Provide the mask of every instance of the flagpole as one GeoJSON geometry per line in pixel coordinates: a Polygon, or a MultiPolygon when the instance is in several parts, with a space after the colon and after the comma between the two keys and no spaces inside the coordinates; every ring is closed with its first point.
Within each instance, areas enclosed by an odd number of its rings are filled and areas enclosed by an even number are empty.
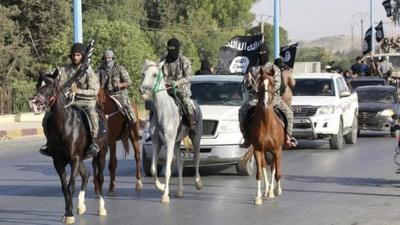
{"type": "Polygon", "coordinates": [[[280,6],[280,0],[274,0],[274,55],[275,59],[278,58],[279,58],[279,48],[280,44],[279,35],[279,20],[280,14],[279,16],[280,6]]]}
{"type": "Polygon", "coordinates": [[[374,37],[373,32],[374,34],[373,30],[374,32],[373,16],[373,7],[372,0],[370,0],[370,17],[371,33],[371,53],[373,56],[375,52],[374,51],[374,37]]]}

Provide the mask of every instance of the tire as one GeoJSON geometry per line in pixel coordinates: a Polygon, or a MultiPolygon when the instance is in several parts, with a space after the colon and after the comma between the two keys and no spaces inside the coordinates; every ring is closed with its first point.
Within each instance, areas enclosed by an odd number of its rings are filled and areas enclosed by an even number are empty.
{"type": "MultiPolygon", "coordinates": [[[[146,176],[150,177],[152,176],[151,171],[151,167],[152,161],[147,159],[146,154],[146,153],[144,150],[142,153],[142,164],[143,170],[146,176]]],[[[157,165],[157,172],[158,176],[160,174],[162,170],[162,166],[157,165]]],[[[142,149],[144,149],[143,146],[142,149]]]]}
{"type": "Polygon", "coordinates": [[[334,135],[332,135],[330,141],[329,139],[330,148],[333,149],[342,149],[343,145],[343,124],[342,120],[340,120],[338,134],[334,135]]]}
{"type": "Polygon", "coordinates": [[[249,159],[251,160],[239,160],[237,164],[236,165],[236,170],[238,175],[248,176],[252,176],[255,173],[256,169],[256,164],[255,160],[254,155],[249,159]]]}
{"type": "Polygon", "coordinates": [[[345,142],[347,144],[355,144],[357,140],[358,132],[358,118],[355,114],[352,125],[352,130],[344,136],[345,142]]]}

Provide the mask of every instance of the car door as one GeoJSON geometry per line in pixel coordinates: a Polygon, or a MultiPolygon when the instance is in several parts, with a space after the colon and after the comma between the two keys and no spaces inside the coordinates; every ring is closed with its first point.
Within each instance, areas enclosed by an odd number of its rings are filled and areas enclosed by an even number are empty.
{"type": "MultiPolygon", "coordinates": [[[[344,97],[340,98],[341,106],[343,111],[343,125],[344,127],[348,127],[352,125],[353,120],[352,111],[352,99],[349,95],[348,97],[344,97]]],[[[336,81],[337,81],[339,91],[338,93],[340,97],[340,93],[344,90],[349,90],[349,89],[345,81],[342,77],[338,77],[336,81]]]]}

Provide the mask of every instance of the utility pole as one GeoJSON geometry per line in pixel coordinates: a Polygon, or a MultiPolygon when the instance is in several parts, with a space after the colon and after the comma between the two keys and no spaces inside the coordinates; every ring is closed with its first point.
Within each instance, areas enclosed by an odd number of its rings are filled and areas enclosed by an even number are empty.
{"type": "Polygon", "coordinates": [[[372,0],[370,0],[370,18],[371,34],[371,54],[374,55],[374,31],[373,16],[373,7],[372,0]]]}
{"type": "Polygon", "coordinates": [[[74,31],[74,43],[81,42],[79,43],[83,43],[82,26],[82,1],[80,0],[73,0],[73,13],[74,31]]]}
{"type": "Polygon", "coordinates": [[[353,16],[353,20],[358,21],[360,21],[361,35],[361,52],[363,48],[364,38],[364,26],[363,28],[364,21],[369,15],[368,13],[364,12],[360,12],[358,13],[353,16]]]}
{"type": "MultiPolygon", "coordinates": [[[[260,26],[260,30],[261,34],[264,34],[264,26],[264,22],[268,22],[269,19],[273,17],[270,15],[265,14],[261,14],[256,16],[260,18],[256,21],[259,22],[260,26]]],[[[264,42],[264,35],[262,37],[262,42],[264,42]]]]}
{"type": "Polygon", "coordinates": [[[279,32],[280,20],[280,0],[274,0],[274,59],[279,58],[280,48],[279,32]]]}
{"type": "Polygon", "coordinates": [[[352,21],[347,24],[350,27],[351,31],[351,49],[352,57],[355,57],[353,56],[354,44],[354,27],[358,24],[354,21],[352,21]]]}

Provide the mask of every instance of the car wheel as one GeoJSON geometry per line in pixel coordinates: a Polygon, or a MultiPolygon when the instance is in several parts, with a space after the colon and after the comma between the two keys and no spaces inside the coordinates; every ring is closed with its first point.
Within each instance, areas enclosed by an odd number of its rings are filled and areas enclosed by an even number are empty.
{"type": "MultiPolygon", "coordinates": [[[[143,151],[142,156],[142,164],[143,170],[146,176],[150,177],[152,176],[151,172],[151,168],[152,160],[149,160],[146,155],[146,151],[143,151]]],[[[157,172],[158,176],[160,174],[162,170],[162,166],[158,165],[157,166],[157,172]]],[[[144,149],[143,146],[142,149],[144,149]]]]}
{"type": "Polygon", "coordinates": [[[346,144],[355,144],[357,139],[358,127],[358,119],[356,115],[355,114],[352,125],[352,130],[344,136],[344,137],[346,144]]]}
{"type": "Polygon", "coordinates": [[[342,149],[343,145],[343,125],[342,120],[340,120],[338,133],[336,135],[332,135],[330,141],[329,139],[330,148],[333,149],[342,149]]]}
{"type": "Polygon", "coordinates": [[[255,173],[256,169],[256,164],[254,156],[255,155],[251,156],[249,160],[239,160],[237,164],[236,165],[236,170],[238,175],[251,176],[255,173]]]}

